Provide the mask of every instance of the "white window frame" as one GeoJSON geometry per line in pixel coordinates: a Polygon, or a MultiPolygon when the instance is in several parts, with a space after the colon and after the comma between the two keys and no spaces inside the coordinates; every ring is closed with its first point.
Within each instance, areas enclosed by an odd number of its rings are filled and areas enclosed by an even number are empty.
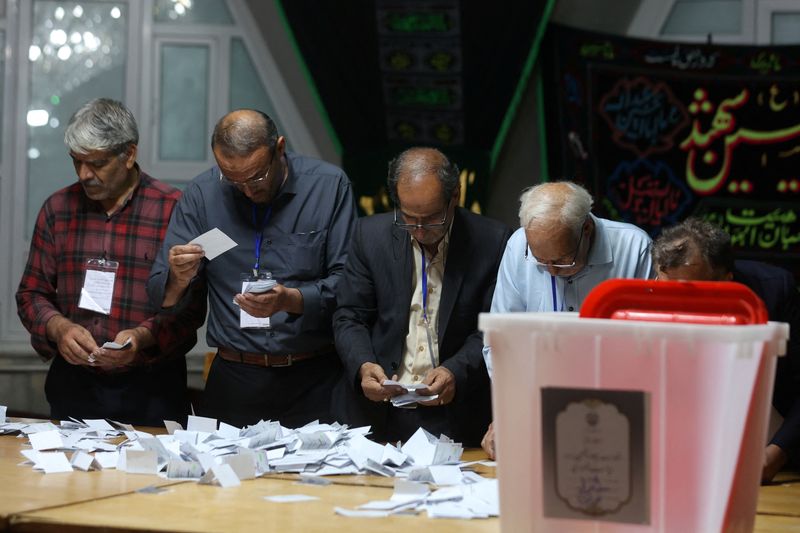
{"type": "Polygon", "coordinates": [[[772,15],[777,12],[782,13],[795,13],[800,14],[800,3],[796,0],[758,0],[757,12],[755,17],[756,31],[756,44],[767,45],[771,44],[772,38],[772,15]]]}
{"type": "MultiPolygon", "coordinates": [[[[0,247],[9,252],[0,267],[0,292],[0,339],[10,339],[12,332],[22,328],[16,314],[16,304],[14,296],[22,271],[14,267],[20,263],[19,250],[12,246],[22,233],[16,212],[19,206],[20,184],[19,180],[15,179],[14,164],[17,134],[15,135],[16,100],[18,59],[15,53],[19,24],[14,23],[18,18],[18,4],[16,0],[6,0],[5,18],[0,20],[0,25],[5,33],[4,49],[5,67],[3,74],[4,91],[3,100],[0,104],[3,108],[2,126],[3,130],[0,164],[0,247]]],[[[27,257],[27,249],[23,256],[22,263],[27,257]]]]}
{"type": "MultiPolygon", "coordinates": [[[[118,4],[128,5],[126,74],[123,100],[138,119],[141,139],[139,159],[144,170],[173,183],[187,182],[214,164],[211,153],[205,162],[156,161],[158,126],[158,43],[211,43],[209,100],[208,104],[209,138],[215,122],[229,109],[229,63],[231,38],[241,38],[252,59],[261,82],[276,111],[276,119],[282,126],[282,130],[297,151],[315,157],[321,157],[322,150],[308,128],[280,69],[249,10],[245,0],[225,0],[235,23],[231,25],[186,25],[155,23],[153,19],[153,0],[117,0],[118,4]]],[[[0,19],[0,29],[5,29],[5,66],[2,128],[3,132],[0,163],[0,249],[6,250],[6,258],[0,265],[0,340],[6,353],[30,353],[29,336],[17,318],[15,295],[27,258],[31,240],[27,234],[27,138],[26,111],[29,107],[30,71],[27,46],[30,41],[34,0],[6,0],[5,18],[0,19]]]]}
{"type": "Polygon", "coordinates": [[[146,127],[140,126],[140,149],[139,160],[143,169],[157,178],[174,184],[188,181],[197,175],[215,164],[210,148],[206,150],[205,160],[185,161],[162,160],[158,158],[159,137],[159,123],[161,72],[161,52],[164,45],[192,45],[207,46],[209,50],[209,79],[206,128],[209,140],[216,120],[220,115],[218,111],[221,95],[227,93],[227,81],[221,71],[219,59],[223,48],[227,49],[226,40],[215,37],[197,37],[172,32],[161,34],[153,39],[153,45],[143,65],[143,71],[152,73],[152,81],[142,87],[143,101],[151,104],[142,106],[140,119],[146,127]]]}
{"type": "MultiPolygon", "coordinates": [[[[662,30],[677,0],[642,0],[640,5],[628,28],[628,35],[637,37],[667,41],[691,42],[704,43],[707,39],[707,35],[685,34],[678,34],[662,35],[662,30]]],[[[755,27],[756,3],[760,0],[741,0],[741,14],[742,26],[739,34],[712,34],[712,44],[753,44],[755,40],[755,27]]]]}
{"type": "MultiPolygon", "coordinates": [[[[27,149],[28,132],[25,113],[30,104],[30,65],[27,48],[22,49],[22,43],[30,43],[34,0],[8,0],[6,14],[6,93],[3,104],[5,112],[3,121],[4,133],[3,147],[8,157],[3,158],[2,165],[3,175],[11,177],[2,184],[3,201],[0,219],[3,229],[0,238],[4,249],[9,251],[6,267],[7,273],[0,300],[0,337],[9,351],[29,350],[29,335],[17,318],[15,294],[27,260],[30,243],[26,228],[28,218],[27,205],[28,180],[27,149]]],[[[142,15],[140,2],[136,0],[115,0],[119,4],[124,4],[128,6],[127,36],[126,81],[123,98],[126,103],[131,102],[136,92],[140,61],[136,44],[138,26],[136,22],[142,15]]],[[[65,168],[65,172],[72,172],[72,168],[65,168]]],[[[115,2],[108,0],[109,6],[115,2]]]]}

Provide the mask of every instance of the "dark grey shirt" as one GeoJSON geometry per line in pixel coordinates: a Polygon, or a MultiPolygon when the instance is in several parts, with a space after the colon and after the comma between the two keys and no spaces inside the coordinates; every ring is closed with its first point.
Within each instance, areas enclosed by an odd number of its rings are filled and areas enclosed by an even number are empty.
{"type": "MultiPolygon", "coordinates": [[[[203,259],[200,272],[191,284],[206,283],[208,287],[209,309],[207,341],[210,346],[230,348],[243,351],[283,354],[318,350],[333,345],[331,317],[336,307],[336,286],[342,274],[350,232],[356,220],[356,207],[349,180],[342,170],[328,163],[297,154],[287,153],[288,177],[272,204],[271,214],[263,230],[260,263],[281,284],[299,289],[303,296],[304,310],[302,316],[281,312],[271,316],[271,329],[240,329],[240,310],[231,299],[242,290],[241,274],[252,272],[255,261],[255,248],[266,210],[263,205],[253,214],[254,204],[234,186],[220,182],[218,166],[198,176],[188,185],[173,212],[162,248],[153,266],[148,283],[148,292],[152,303],[160,308],[169,271],[168,252],[172,246],[186,243],[216,226],[239,245],[210,261],[203,259]]],[[[176,308],[192,305],[191,296],[195,291],[188,290],[176,308]]]]}

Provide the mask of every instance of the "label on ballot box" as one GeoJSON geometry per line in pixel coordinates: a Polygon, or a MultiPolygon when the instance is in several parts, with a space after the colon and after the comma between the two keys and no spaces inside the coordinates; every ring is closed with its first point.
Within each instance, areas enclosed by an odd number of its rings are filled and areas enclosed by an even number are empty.
{"type": "Polygon", "coordinates": [[[645,454],[645,444],[648,440],[647,393],[639,391],[631,391],[545,387],[541,389],[544,515],[548,517],[619,522],[641,524],[649,523],[648,469],[645,454]]]}

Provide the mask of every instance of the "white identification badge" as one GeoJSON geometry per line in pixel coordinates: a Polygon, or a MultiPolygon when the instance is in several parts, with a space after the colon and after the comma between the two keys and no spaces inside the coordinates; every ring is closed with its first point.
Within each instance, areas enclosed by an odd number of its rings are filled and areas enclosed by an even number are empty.
{"type": "MultiPolygon", "coordinates": [[[[263,273],[255,277],[242,276],[242,295],[248,292],[257,293],[265,292],[273,288],[276,283],[269,273],[263,273]]],[[[243,329],[247,328],[256,329],[270,329],[269,317],[262,318],[253,316],[243,309],[239,309],[239,327],[243,329]]]]}
{"type": "Polygon", "coordinates": [[[103,259],[89,259],[86,263],[86,270],[84,282],[81,292],[79,303],[80,308],[104,314],[109,315],[111,310],[116,273],[119,265],[117,261],[110,261],[103,259]]]}

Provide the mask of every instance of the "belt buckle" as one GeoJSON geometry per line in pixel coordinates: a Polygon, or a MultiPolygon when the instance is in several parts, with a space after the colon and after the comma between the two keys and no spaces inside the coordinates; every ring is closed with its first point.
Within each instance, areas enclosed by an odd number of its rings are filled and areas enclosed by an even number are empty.
{"type": "Polygon", "coordinates": [[[269,354],[265,354],[264,356],[265,358],[265,362],[267,367],[287,367],[292,366],[293,362],[293,358],[292,354],[288,354],[286,363],[278,364],[270,364],[269,361],[269,354]]]}

